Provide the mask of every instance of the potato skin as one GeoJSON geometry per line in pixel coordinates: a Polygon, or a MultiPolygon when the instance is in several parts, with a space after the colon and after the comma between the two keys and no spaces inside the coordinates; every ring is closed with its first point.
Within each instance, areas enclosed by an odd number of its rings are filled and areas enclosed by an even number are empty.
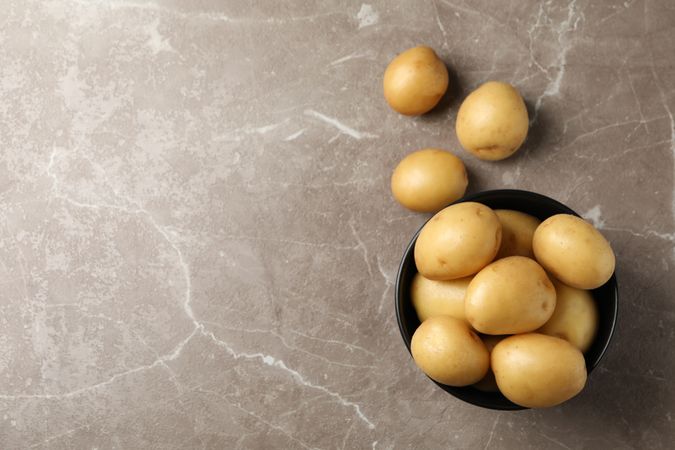
{"type": "Polygon", "coordinates": [[[485,83],[469,94],[460,107],[457,115],[456,126],[457,136],[463,148],[482,160],[501,160],[510,156],[520,148],[527,136],[529,125],[528,113],[522,97],[514,87],[507,83],[491,81],[485,83]]]}
{"type": "MultiPolygon", "coordinates": [[[[497,392],[499,391],[493,371],[489,369],[485,377],[473,385],[476,389],[486,392],[497,392]]],[[[487,349],[490,354],[494,348],[499,342],[507,337],[507,335],[482,335],[481,338],[487,349]]]]}
{"type": "Polygon", "coordinates": [[[501,241],[501,225],[495,213],[488,207],[482,204],[474,202],[462,202],[450,206],[437,213],[422,229],[415,244],[414,255],[416,265],[419,272],[426,278],[434,280],[449,280],[468,276],[477,272],[493,260],[499,248],[501,241]]]}
{"type": "Polygon", "coordinates": [[[448,315],[456,318],[468,323],[465,316],[464,309],[464,298],[466,290],[472,277],[467,277],[453,280],[443,281],[429,280],[417,273],[413,279],[411,286],[411,299],[420,321],[421,322],[435,316],[442,315],[448,315]]]}
{"type": "Polygon", "coordinates": [[[491,365],[498,386],[503,395],[516,404],[531,408],[550,407],[561,403],[577,395],[585,386],[587,375],[584,357],[578,349],[565,340],[536,333],[528,333],[508,337],[497,344],[491,353],[491,365]]]}
{"type": "Polygon", "coordinates": [[[525,256],[530,258],[534,258],[534,254],[532,248],[532,241],[535,230],[540,225],[541,221],[533,216],[519,211],[518,210],[495,210],[502,226],[502,242],[498,253],[495,259],[499,259],[510,256],[525,256]]]}
{"type": "Polygon", "coordinates": [[[435,107],[444,95],[448,87],[449,79],[447,69],[444,63],[430,47],[424,46],[419,46],[406,50],[393,59],[385,70],[383,82],[383,88],[385,99],[391,108],[404,115],[422,115],[435,107]]]}
{"type": "Polygon", "coordinates": [[[551,317],[537,332],[543,334],[561,338],[569,342],[582,352],[586,352],[594,340],[598,326],[598,315],[597,306],[590,292],[568,286],[557,280],[553,280],[557,295],[555,311],[551,317]]]}
{"type": "Polygon", "coordinates": [[[403,206],[411,210],[419,212],[436,212],[462,197],[468,185],[468,179],[466,169],[462,161],[452,153],[439,149],[430,148],[413,152],[400,161],[393,173],[391,180],[391,187],[394,198],[403,206]]]}
{"type": "Polygon", "coordinates": [[[589,223],[578,217],[567,214],[560,214],[548,217],[537,229],[533,237],[533,251],[538,262],[557,279],[570,286],[582,289],[594,289],[601,286],[611,278],[615,268],[615,256],[609,243],[600,232],[589,223]]]}
{"type": "Polygon", "coordinates": [[[520,256],[511,256],[491,263],[474,276],[469,285],[465,297],[465,312],[467,319],[474,329],[485,334],[497,335],[523,333],[536,330],[549,320],[555,308],[556,302],[555,288],[542,268],[532,259],[520,256]]]}
{"type": "Polygon", "coordinates": [[[436,316],[425,321],[418,327],[413,336],[411,344],[411,352],[416,363],[423,372],[436,381],[451,386],[465,386],[475,383],[484,377],[488,370],[490,356],[485,346],[478,336],[471,330],[465,322],[449,316],[436,316]]]}

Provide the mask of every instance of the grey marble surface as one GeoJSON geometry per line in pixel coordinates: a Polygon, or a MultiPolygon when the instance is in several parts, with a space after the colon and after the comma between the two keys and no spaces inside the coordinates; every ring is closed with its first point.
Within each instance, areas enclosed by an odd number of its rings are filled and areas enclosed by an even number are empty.
{"type": "Polygon", "coordinates": [[[533,448],[668,448],[674,441],[674,300],[675,4],[669,0],[587,1],[335,1],[40,1],[0,0],[0,448],[210,448],[533,448]],[[392,285],[403,248],[427,216],[406,212],[390,198],[389,173],[405,154],[428,145],[450,149],[463,158],[470,172],[470,191],[509,187],[533,190],[567,203],[600,227],[616,249],[621,296],[619,329],[608,353],[581,395],[558,408],[505,413],[474,408],[443,393],[414,367],[395,326],[392,285]],[[480,162],[458,148],[453,122],[459,102],[472,88],[489,79],[509,81],[521,90],[535,119],[525,149],[501,163],[480,162]],[[389,59],[416,43],[433,46],[452,69],[452,95],[434,112],[422,118],[404,118],[385,106],[380,79],[389,59]]]}

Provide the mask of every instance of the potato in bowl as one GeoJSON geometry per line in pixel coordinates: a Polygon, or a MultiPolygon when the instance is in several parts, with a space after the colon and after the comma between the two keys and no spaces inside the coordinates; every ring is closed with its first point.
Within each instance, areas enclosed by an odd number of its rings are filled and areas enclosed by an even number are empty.
{"type": "MultiPolygon", "coordinates": [[[[597,367],[605,353],[613,336],[618,310],[618,293],[616,276],[612,275],[606,283],[599,287],[588,291],[597,309],[597,326],[591,343],[582,354],[588,376],[597,367]]],[[[577,214],[570,208],[548,197],[531,192],[516,190],[496,190],[482,192],[464,197],[460,202],[469,202],[480,203],[494,210],[505,209],[523,212],[542,221],[557,214],[577,214]]],[[[412,304],[410,291],[413,278],[419,273],[414,259],[414,247],[420,233],[419,231],[413,237],[405,252],[399,268],[396,284],[396,313],[400,332],[406,346],[410,349],[410,343],[413,335],[421,323],[412,304]]],[[[502,410],[516,410],[529,406],[516,404],[499,392],[484,392],[472,386],[451,386],[436,382],[439,387],[454,396],[469,403],[486,408],[502,410]]],[[[533,330],[541,335],[542,331],[533,330]]]]}

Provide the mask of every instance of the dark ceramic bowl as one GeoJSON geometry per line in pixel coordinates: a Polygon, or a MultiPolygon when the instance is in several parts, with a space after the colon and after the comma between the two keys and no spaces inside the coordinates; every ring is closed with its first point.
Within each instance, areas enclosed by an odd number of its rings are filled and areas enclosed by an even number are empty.
{"type": "MultiPolygon", "coordinates": [[[[482,203],[494,209],[511,209],[526,213],[543,220],[553,215],[562,213],[578,215],[568,207],[548,197],[532,192],[516,190],[493,190],[470,195],[460,199],[456,203],[470,201],[482,203]]],[[[618,295],[616,278],[614,274],[607,283],[591,292],[598,306],[599,326],[595,340],[585,355],[587,370],[589,374],[599,363],[607,349],[613,334],[617,319],[618,295]]],[[[410,288],[412,280],[417,271],[414,259],[414,247],[421,228],[413,237],[405,252],[399,268],[396,283],[396,312],[400,332],[409,351],[413,333],[420,324],[410,298],[410,288]]],[[[526,409],[511,402],[499,393],[486,393],[471,387],[454,387],[435,382],[439,387],[463,401],[486,408],[500,410],[513,410],[526,409]]]]}

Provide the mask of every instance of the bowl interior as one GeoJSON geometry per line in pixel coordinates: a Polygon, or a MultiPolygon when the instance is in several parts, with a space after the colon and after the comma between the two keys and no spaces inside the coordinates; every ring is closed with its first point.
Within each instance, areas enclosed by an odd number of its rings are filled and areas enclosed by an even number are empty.
{"type": "MultiPolygon", "coordinates": [[[[568,207],[548,197],[527,191],[513,190],[495,190],[482,192],[464,197],[457,202],[473,201],[482,203],[494,209],[510,209],[523,212],[543,220],[553,215],[561,213],[579,215],[568,207]]],[[[598,365],[608,346],[613,333],[617,318],[618,295],[616,278],[614,274],[607,283],[591,292],[598,307],[599,326],[595,340],[585,355],[587,369],[589,374],[598,365]]],[[[414,259],[414,245],[421,229],[414,236],[406,250],[399,269],[396,284],[396,313],[401,334],[409,352],[412,335],[420,323],[410,299],[410,286],[417,271],[414,259]]],[[[472,404],[492,409],[505,410],[516,410],[524,408],[514,404],[499,393],[486,393],[471,387],[453,387],[434,382],[440,387],[454,396],[472,404]]]]}

